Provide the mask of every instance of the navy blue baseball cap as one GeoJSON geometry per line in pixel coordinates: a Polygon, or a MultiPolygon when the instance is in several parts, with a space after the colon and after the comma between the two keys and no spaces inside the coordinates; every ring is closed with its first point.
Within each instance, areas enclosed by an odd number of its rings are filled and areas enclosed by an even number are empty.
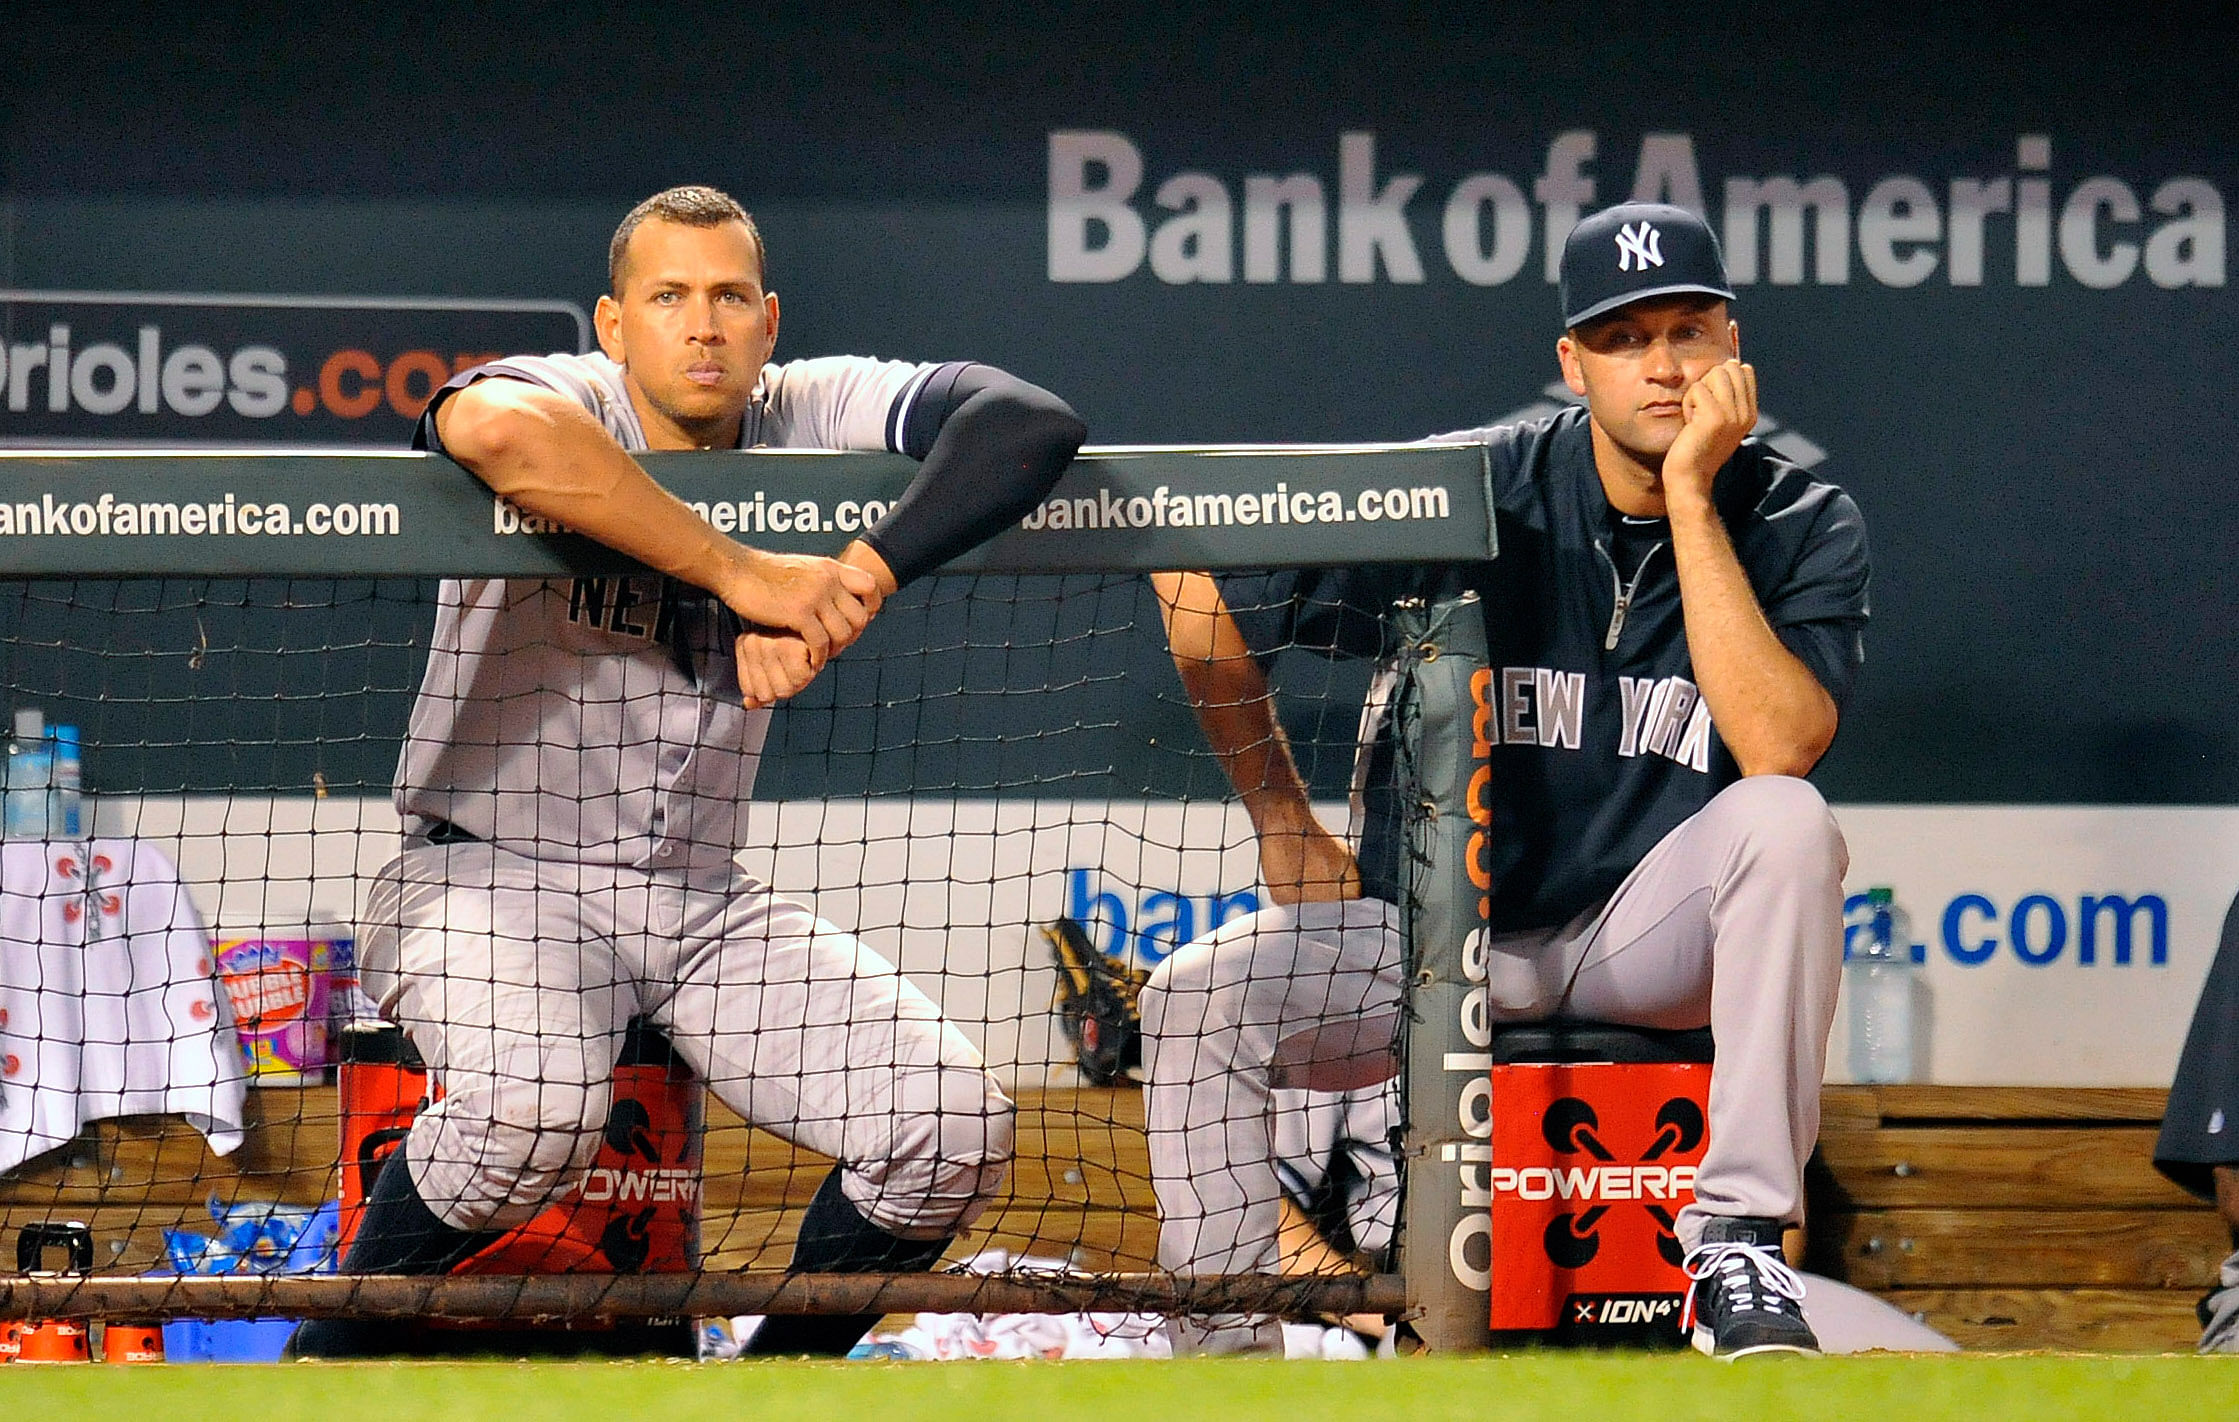
{"type": "Polygon", "coordinates": [[[1633,301],[1672,294],[1699,293],[1733,301],[1718,241],[1708,225],[1691,211],[1669,204],[1625,203],[1599,211],[1576,224],[1565,242],[1560,264],[1560,292],[1565,328],[1573,328],[1633,301]]]}

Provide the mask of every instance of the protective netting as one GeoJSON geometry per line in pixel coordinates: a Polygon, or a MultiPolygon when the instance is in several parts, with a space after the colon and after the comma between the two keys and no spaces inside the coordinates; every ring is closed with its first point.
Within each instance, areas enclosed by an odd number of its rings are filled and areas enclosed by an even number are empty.
{"type": "MultiPolygon", "coordinates": [[[[400,819],[391,792],[436,618],[437,582],[406,579],[28,581],[0,585],[0,653],[11,709],[38,712],[11,744],[0,964],[0,1225],[11,1242],[36,1225],[26,1264],[70,1270],[71,1223],[85,1225],[96,1275],[219,1274],[234,1282],[141,1302],[165,1311],[425,1312],[429,1296],[383,1283],[315,1285],[294,1275],[331,1269],[384,1160],[433,1101],[455,1128],[423,1133],[422,1192],[446,1223],[507,1233],[457,1267],[465,1276],[680,1274],[678,1288],[452,1290],[442,1311],[559,1316],[731,1310],[751,1293],[704,1291],[742,1270],[765,1286],[789,1265],[833,1175],[856,1215],[912,1244],[972,1219],[935,1268],[986,1275],[976,1300],[1156,1307],[1158,1221],[1130,1005],[1142,975],[1181,945],[1266,904],[1252,832],[1176,678],[1153,592],[1140,576],[934,577],[891,602],[867,635],[770,721],[735,868],[702,864],[668,900],[628,866],[527,877],[479,833],[400,819]],[[752,880],[894,965],[983,1063],[1001,1095],[964,1088],[911,1054],[943,1049],[906,992],[834,993],[827,960],[772,968],[770,940],[828,931],[737,887],[752,880]],[[83,799],[70,816],[65,727],[76,728],[83,799]],[[388,872],[408,826],[419,834],[412,873],[388,872]],[[437,978],[425,985],[429,944],[454,939],[437,978]],[[797,973],[783,992],[755,973],[797,973]]],[[[1397,1088],[1276,1092],[1273,1133],[1284,1190],[1282,1269],[1340,1275],[1387,1269],[1397,1199],[1397,1088]]],[[[1368,667],[1264,647],[1294,751],[1329,824],[1342,827],[1368,667]]],[[[763,1293],[772,1311],[863,1312],[966,1299],[951,1282],[897,1293],[763,1293]]],[[[612,577],[543,590],[612,630],[661,600],[612,577]]],[[[597,743],[529,789],[595,800],[615,748],[597,743]]]]}

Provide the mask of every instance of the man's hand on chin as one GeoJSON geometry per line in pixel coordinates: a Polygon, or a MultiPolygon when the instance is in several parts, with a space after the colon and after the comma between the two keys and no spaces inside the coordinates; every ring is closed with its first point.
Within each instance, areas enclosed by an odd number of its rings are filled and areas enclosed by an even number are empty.
{"type": "Polygon", "coordinates": [[[1663,460],[1661,481],[1668,507],[1684,504],[1698,508],[1709,504],[1714,478],[1758,422],[1755,369],[1735,358],[1710,369],[1686,391],[1682,398],[1683,428],[1663,460]]]}

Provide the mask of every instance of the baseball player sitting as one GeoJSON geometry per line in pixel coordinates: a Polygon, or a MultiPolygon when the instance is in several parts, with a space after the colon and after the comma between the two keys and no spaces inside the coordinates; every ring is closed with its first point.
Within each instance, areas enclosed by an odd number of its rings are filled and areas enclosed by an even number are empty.
{"type": "MultiPolygon", "coordinates": [[[[1255,654],[1292,643],[1336,655],[1382,657],[1384,614],[1398,597],[1479,592],[1493,665],[1489,993],[1499,1021],[1573,1017],[1660,1028],[1711,1027],[1716,1043],[1709,1142],[1692,1203],[1680,1217],[1696,1346],[1717,1356],[1818,1349],[1800,1308],[1802,1281],[1780,1258],[1782,1226],[1799,1219],[1839,968],[1844,842],[1807,774],[1828,748],[1861,657],[1869,578],[1864,528],[1852,500],[1747,439],[1758,418],[1755,371],[1740,361],[1723,261],[1708,226],[1679,208],[1628,203],[1580,222],[1562,250],[1560,367],[1585,408],[1454,436],[1486,445],[1497,509],[1499,558],[1472,566],[1297,571],[1216,581],[1203,574],[1159,575],[1173,655],[1208,736],[1254,821],[1271,908],[1230,923],[1163,961],[1143,993],[1152,1171],[1162,1214],[1160,1263],[1186,1275],[1272,1270],[1280,1199],[1267,1110],[1272,1085],[1350,1089],[1391,1071],[1403,975],[1399,899],[1405,857],[1389,730],[1370,699],[1356,852],[1315,821],[1255,654]]],[[[1267,1320],[1227,1315],[1177,1328],[1183,1346],[1227,1351],[1272,1344],[1267,1320]]]]}
{"type": "Polygon", "coordinates": [[[2219,947],[2200,995],[2172,1085],[2165,1116],[2154,1150],[2154,1163],[2165,1176],[2189,1192],[2214,1202],[2230,1234],[2233,1251],[2220,1265],[2215,1286],[2199,1301],[2198,1314],[2203,1330],[2197,1346],[2201,1352],[2239,1353],[2239,900],[2227,912],[2219,947]]]}
{"type": "MultiPolygon", "coordinates": [[[[1013,1109],[970,1042],[878,953],[745,874],[734,860],[772,704],[796,693],[860,633],[894,590],[1012,522],[1043,497],[1085,436],[1063,401],[990,367],[838,357],[771,363],[780,323],[759,233],[737,202],[711,189],[685,186],[651,197],[625,217],[610,246],[610,292],[596,303],[600,354],[509,358],[466,372],[436,392],[415,443],[450,456],[524,511],[558,521],[638,560],[659,574],[615,580],[447,581],[397,780],[408,846],[378,877],[362,926],[364,983],[408,1033],[444,1089],[376,1179],[346,1272],[439,1273],[570,1190],[591,1163],[609,1108],[609,1082],[626,1023],[644,1016],[725,1103],[750,1122],[839,1162],[807,1209],[792,1267],[800,1271],[924,1270],[991,1201],[1011,1156],[1013,1109]],[[834,559],[760,552],[721,533],[645,475],[633,452],[768,446],[902,451],[923,466],[888,516],[834,559]]],[[[754,1341],[757,1352],[845,1353],[873,1318],[775,1318],[754,1341]]],[[[331,1355],[384,1349],[395,1337],[363,1324],[306,1324],[295,1351],[331,1355]]]]}

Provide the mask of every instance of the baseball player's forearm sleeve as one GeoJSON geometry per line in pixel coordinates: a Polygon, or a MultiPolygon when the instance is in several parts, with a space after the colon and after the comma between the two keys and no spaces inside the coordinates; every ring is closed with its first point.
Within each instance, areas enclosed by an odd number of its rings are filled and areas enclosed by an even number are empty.
{"type": "Polygon", "coordinates": [[[929,572],[1015,521],[1042,500],[1087,437],[1084,424],[1061,398],[992,367],[971,364],[958,371],[943,391],[923,391],[903,433],[903,451],[923,459],[923,468],[887,516],[864,536],[902,585],[929,572]]]}

